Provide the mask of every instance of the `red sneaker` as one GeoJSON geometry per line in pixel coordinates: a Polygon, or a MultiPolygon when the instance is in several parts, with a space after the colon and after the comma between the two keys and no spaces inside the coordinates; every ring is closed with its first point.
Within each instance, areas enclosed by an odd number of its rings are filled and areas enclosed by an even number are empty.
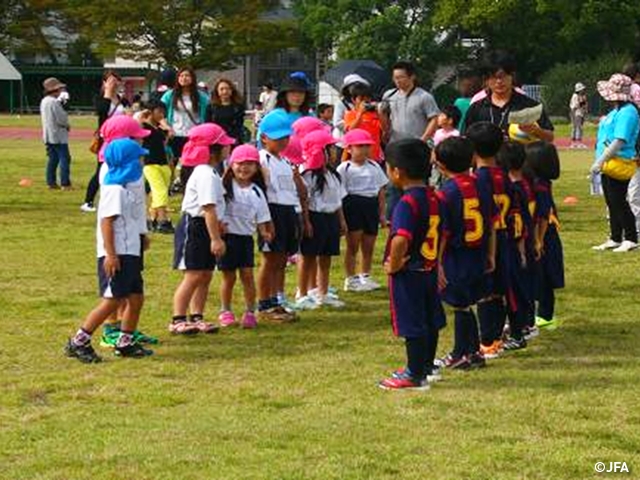
{"type": "Polygon", "coordinates": [[[385,390],[412,390],[425,391],[429,389],[429,386],[426,379],[421,381],[417,381],[408,376],[404,376],[398,378],[390,377],[379,382],[378,386],[385,390]]]}

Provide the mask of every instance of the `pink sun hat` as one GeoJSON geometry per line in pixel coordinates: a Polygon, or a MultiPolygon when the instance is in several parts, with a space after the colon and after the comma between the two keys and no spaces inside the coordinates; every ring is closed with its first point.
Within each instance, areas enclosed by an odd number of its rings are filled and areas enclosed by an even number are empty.
{"type": "Polygon", "coordinates": [[[600,94],[605,100],[613,102],[617,101],[622,102],[626,102],[631,100],[631,87],[633,84],[633,80],[628,76],[621,74],[613,74],[609,80],[597,82],[597,89],[600,94]]]}
{"type": "Polygon", "coordinates": [[[310,133],[303,138],[301,142],[302,148],[302,156],[304,160],[304,166],[306,170],[316,170],[322,168],[325,164],[326,159],[324,149],[329,145],[335,144],[337,141],[327,130],[317,130],[310,133]]]}
{"type": "Polygon", "coordinates": [[[214,123],[205,123],[192,128],[188,135],[189,138],[184,147],[181,157],[181,165],[190,167],[209,163],[210,155],[210,151],[209,147],[216,144],[226,146],[235,144],[235,140],[227,135],[223,128],[214,123]]]}
{"type": "Polygon", "coordinates": [[[294,135],[303,138],[312,131],[324,129],[330,132],[330,127],[325,123],[316,117],[308,116],[297,119],[292,125],[292,128],[294,132],[294,135]]]}
{"type": "Polygon", "coordinates": [[[342,140],[344,146],[346,147],[350,146],[365,145],[371,145],[375,144],[375,141],[369,132],[365,130],[361,129],[354,129],[347,132],[344,136],[342,140]]]}
{"type": "Polygon", "coordinates": [[[104,151],[111,141],[118,139],[129,138],[139,139],[144,138],[150,135],[151,131],[143,128],[138,122],[128,115],[118,115],[110,118],[105,121],[100,129],[100,136],[103,140],[103,143],[98,154],[100,162],[104,162],[104,151]]]}
{"type": "Polygon", "coordinates": [[[230,165],[235,163],[250,162],[254,162],[259,163],[260,161],[259,152],[255,146],[247,144],[243,144],[235,148],[232,153],[229,162],[230,165]]]}

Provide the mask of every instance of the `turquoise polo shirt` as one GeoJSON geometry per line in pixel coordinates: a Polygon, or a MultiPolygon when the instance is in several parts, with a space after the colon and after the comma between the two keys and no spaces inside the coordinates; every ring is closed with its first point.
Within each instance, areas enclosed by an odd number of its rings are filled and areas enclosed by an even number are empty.
{"type": "Polygon", "coordinates": [[[596,149],[596,159],[601,157],[605,150],[614,140],[618,139],[624,141],[624,145],[617,154],[617,157],[630,160],[636,158],[636,145],[640,128],[640,117],[637,109],[632,103],[627,103],[619,108],[613,109],[599,124],[596,149]]]}

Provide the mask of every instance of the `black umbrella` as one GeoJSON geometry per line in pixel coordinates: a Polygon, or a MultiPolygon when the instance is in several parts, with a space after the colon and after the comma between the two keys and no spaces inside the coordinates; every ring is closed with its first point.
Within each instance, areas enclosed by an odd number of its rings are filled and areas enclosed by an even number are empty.
{"type": "Polygon", "coordinates": [[[369,82],[374,93],[374,97],[379,99],[382,95],[392,84],[390,74],[376,63],[370,60],[347,60],[328,70],[323,77],[323,80],[333,86],[336,90],[341,91],[345,77],[350,74],[357,74],[369,82]]]}

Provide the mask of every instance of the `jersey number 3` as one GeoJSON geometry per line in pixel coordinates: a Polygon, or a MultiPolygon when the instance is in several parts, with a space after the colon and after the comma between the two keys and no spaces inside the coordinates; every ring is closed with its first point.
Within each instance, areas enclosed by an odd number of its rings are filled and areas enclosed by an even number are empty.
{"type": "Polygon", "coordinates": [[[431,215],[429,218],[429,228],[424,242],[421,248],[421,254],[427,261],[429,263],[435,262],[438,254],[439,234],[438,228],[440,223],[440,218],[436,215],[431,215]]]}

